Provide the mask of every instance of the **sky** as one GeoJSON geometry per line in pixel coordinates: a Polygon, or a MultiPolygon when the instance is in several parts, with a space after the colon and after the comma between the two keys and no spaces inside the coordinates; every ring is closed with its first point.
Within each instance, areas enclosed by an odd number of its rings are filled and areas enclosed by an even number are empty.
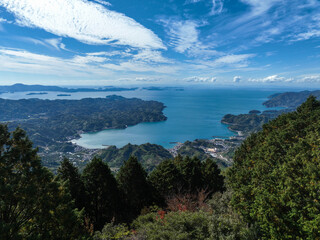
{"type": "Polygon", "coordinates": [[[0,85],[7,85],[15,83],[57,85],[135,85],[139,84],[154,85],[160,84],[167,85],[240,86],[299,86],[320,87],[320,0],[107,0],[0,0],[0,85]]]}

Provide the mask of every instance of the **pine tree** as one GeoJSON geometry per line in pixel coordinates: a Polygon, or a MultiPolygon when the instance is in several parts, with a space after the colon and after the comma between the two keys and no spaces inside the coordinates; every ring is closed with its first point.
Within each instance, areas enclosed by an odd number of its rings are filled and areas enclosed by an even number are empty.
{"type": "Polygon", "coordinates": [[[202,163],[202,170],[203,184],[202,189],[206,190],[207,194],[208,192],[210,197],[214,192],[222,192],[225,190],[224,185],[224,178],[221,174],[221,171],[216,163],[213,159],[208,159],[202,163]]]}
{"type": "Polygon", "coordinates": [[[153,191],[150,184],[146,180],[147,174],[140,163],[138,161],[136,157],[131,156],[124,164],[120,169],[117,175],[117,179],[121,190],[124,194],[126,203],[131,217],[133,218],[140,214],[141,209],[146,206],[149,206],[153,201],[153,191]]]}
{"type": "Polygon", "coordinates": [[[181,189],[183,185],[182,179],[182,175],[172,160],[169,159],[162,162],[152,171],[148,177],[148,180],[161,196],[165,198],[178,193],[181,189]]]}
{"type": "Polygon", "coordinates": [[[101,230],[106,222],[110,222],[112,220],[116,220],[118,212],[120,208],[120,197],[118,188],[117,183],[108,165],[98,158],[94,158],[85,168],[82,175],[86,192],[87,197],[86,206],[86,213],[94,227],[95,230],[101,230]]]}
{"type": "Polygon", "coordinates": [[[176,161],[176,165],[183,177],[183,185],[182,189],[184,192],[193,193],[197,193],[198,191],[203,189],[203,181],[201,167],[201,161],[197,158],[196,157],[192,158],[192,159],[187,156],[181,161],[176,161]]]}
{"type": "Polygon", "coordinates": [[[64,188],[55,181],[52,174],[46,169],[42,167],[40,160],[37,154],[37,149],[32,149],[32,143],[28,138],[23,130],[18,128],[11,135],[6,125],[0,125],[0,239],[74,239],[78,238],[81,233],[78,213],[73,210],[73,206],[69,197],[64,188]]]}
{"type": "Polygon", "coordinates": [[[58,179],[64,182],[70,193],[75,202],[75,206],[80,210],[85,207],[86,197],[85,189],[84,188],[84,184],[77,168],[66,158],[64,158],[64,159],[61,163],[59,168],[58,169],[58,176],[57,174],[58,179]]]}

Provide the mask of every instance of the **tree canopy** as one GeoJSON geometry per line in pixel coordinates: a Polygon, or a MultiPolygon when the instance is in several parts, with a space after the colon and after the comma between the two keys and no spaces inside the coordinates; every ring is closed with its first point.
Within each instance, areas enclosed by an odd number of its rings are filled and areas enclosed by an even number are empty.
{"type": "Polygon", "coordinates": [[[80,234],[84,232],[81,229],[81,223],[78,212],[74,210],[70,196],[65,188],[58,183],[47,169],[43,167],[37,154],[37,149],[32,149],[32,143],[27,137],[25,132],[19,128],[10,134],[6,125],[0,125],[0,238],[9,240],[12,239],[78,239],[80,234]]]}
{"type": "Polygon", "coordinates": [[[247,138],[242,145],[236,152],[234,160],[234,165],[228,172],[229,186],[234,190],[233,201],[234,207],[240,211],[247,221],[257,224],[262,231],[264,239],[317,239],[320,235],[320,149],[320,103],[314,97],[310,97],[294,112],[283,115],[263,126],[262,131],[247,138]]]}

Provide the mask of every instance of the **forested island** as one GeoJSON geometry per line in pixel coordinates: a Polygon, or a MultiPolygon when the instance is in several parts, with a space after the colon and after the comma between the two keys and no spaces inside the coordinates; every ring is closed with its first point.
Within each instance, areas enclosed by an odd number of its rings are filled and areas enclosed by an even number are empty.
{"type": "MultiPolygon", "coordinates": [[[[0,99],[0,121],[8,123],[10,130],[19,126],[26,130],[34,145],[39,147],[42,156],[47,166],[53,165],[53,167],[57,165],[61,157],[69,152],[74,152],[78,147],[69,142],[72,139],[80,137],[79,133],[100,131],[105,129],[124,128],[143,122],[152,122],[163,121],[167,120],[162,111],[165,107],[162,103],[154,101],[145,101],[134,98],[129,99],[113,95],[105,98],[87,98],[79,100],[50,100],[30,99],[12,100],[0,99]]],[[[82,150],[86,152],[85,149],[80,148],[80,155],[82,150]]]]}
{"type": "Polygon", "coordinates": [[[253,132],[256,132],[262,129],[262,126],[266,123],[282,114],[294,111],[299,106],[306,101],[308,97],[312,95],[319,99],[320,97],[320,89],[315,91],[288,92],[274,94],[268,97],[269,99],[262,104],[269,108],[280,107],[285,108],[280,110],[268,110],[261,112],[256,110],[252,110],[247,114],[242,114],[238,115],[228,114],[224,116],[221,122],[228,125],[228,128],[232,131],[238,132],[240,135],[244,135],[246,136],[253,132]]]}
{"type": "Polygon", "coordinates": [[[129,88],[117,87],[109,86],[93,88],[84,88],[86,87],[78,88],[70,88],[54,86],[34,85],[27,85],[18,83],[10,86],[0,86],[0,93],[11,92],[22,92],[37,91],[42,92],[40,91],[51,92],[64,92],[68,93],[83,92],[103,92],[122,91],[133,91],[138,89],[137,87],[133,88],[129,88]]]}

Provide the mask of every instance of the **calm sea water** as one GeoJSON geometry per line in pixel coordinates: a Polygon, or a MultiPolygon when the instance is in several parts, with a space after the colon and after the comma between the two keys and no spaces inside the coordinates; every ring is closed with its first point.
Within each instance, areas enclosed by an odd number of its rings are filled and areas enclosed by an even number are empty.
{"type": "Polygon", "coordinates": [[[12,99],[31,98],[37,97],[43,99],[79,99],[87,97],[103,97],[114,94],[126,97],[135,97],[147,100],[156,100],[164,103],[166,107],[163,113],[168,117],[168,121],[153,123],[143,123],[120,130],[105,130],[100,132],[83,134],[80,139],[73,141],[80,145],[89,148],[102,148],[102,145],[114,145],[121,147],[129,143],[135,144],[152,143],[161,145],[167,148],[173,147],[175,142],[184,142],[188,140],[203,139],[210,139],[216,137],[228,137],[235,134],[228,130],[227,127],[220,122],[224,115],[230,113],[234,114],[247,113],[252,109],[263,110],[267,109],[261,104],[266,101],[268,96],[274,93],[283,91],[278,90],[226,89],[192,89],[188,88],[183,91],[178,91],[171,89],[160,91],[149,91],[143,90],[120,92],[114,92],[108,93],[104,92],[88,93],[72,93],[70,97],[57,97],[58,92],[50,92],[46,95],[37,95],[29,96],[25,93],[8,93],[0,95],[0,97],[12,99]]]}

